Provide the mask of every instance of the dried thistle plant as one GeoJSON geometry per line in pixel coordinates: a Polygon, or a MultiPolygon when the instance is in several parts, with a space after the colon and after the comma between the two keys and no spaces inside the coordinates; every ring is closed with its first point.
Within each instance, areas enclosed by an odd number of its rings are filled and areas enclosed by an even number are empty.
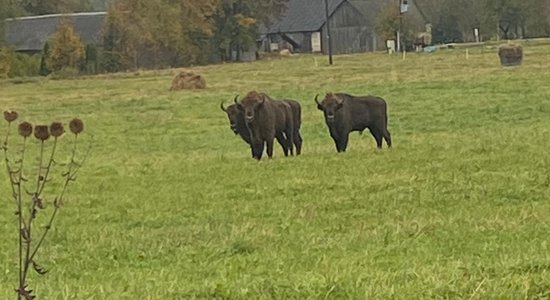
{"type": "Polygon", "coordinates": [[[4,119],[9,123],[2,147],[7,172],[11,187],[11,192],[16,208],[16,214],[18,222],[18,245],[19,261],[18,286],[15,290],[18,298],[28,300],[37,298],[28,285],[28,276],[30,267],[42,276],[48,271],[37,262],[36,256],[44,241],[62,205],[67,190],[70,183],[76,180],[76,175],[90,153],[90,147],[83,153],[78,150],[78,136],[83,132],[84,124],[80,119],[74,119],[70,121],[69,126],[71,132],[74,137],[68,163],[58,163],[55,156],[59,141],[65,133],[65,128],[61,122],[53,122],[50,126],[44,125],[38,125],[34,126],[28,122],[19,123],[18,130],[19,135],[22,140],[20,143],[12,142],[16,137],[10,139],[12,123],[18,119],[18,113],[14,111],[4,111],[4,119]],[[67,169],[58,176],[62,183],[59,189],[51,195],[44,195],[45,186],[53,179],[52,171],[57,167],[63,167],[67,169]],[[46,225],[41,228],[34,224],[38,213],[48,213],[48,207],[51,207],[46,225]],[[28,163],[26,157],[33,148],[38,148],[38,161],[36,167],[28,163]],[[9,147],[13,144],[21,149],[15,152],[9,147]],[[32,133],[37,140],[32,141],[32,133]],[[48,157],[46,149],[51,149],[48,157]],[[36,170],[34,175],[31,170],[36,170]]]}

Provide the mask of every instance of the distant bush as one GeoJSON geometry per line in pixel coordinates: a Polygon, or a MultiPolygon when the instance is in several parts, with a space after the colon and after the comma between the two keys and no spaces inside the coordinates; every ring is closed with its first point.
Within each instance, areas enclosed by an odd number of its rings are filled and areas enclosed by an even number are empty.
{"type": "Polygon", "coordinates": [[[39,75],[40,59],[40,55],[29,55],[21,53],[16,53],[13,49],[7,48],[0,48],[0,78],[26,77],[35,76],[39,75]]]}
{"type": "Polygon", "coordinates": [[[86,44],[85,55],[85,61],[82,67],[81,71],[86,74],[97,74],[99,71],[99,64],[100,62],[99,51],[95,44],[88,44],[87,46],[86,44]]]}
{"type": "Polygon", "coordinates": [[[0,79],[5,78],[7,78],[11,67],[11,54],[9,49],[7,48],[0,48],[0,79]]]}
{"type": "Polygon", "coordinates": [[[39,75],[41,55],[39,54],[29,55],[21,53],[14,53],[14,60],[13,58],[11,69],[8,75],[10,78],[17,77],[30,77],[39,75]]]}
{"type": "Polygon", "coordinates": [[[56,79],[68,79],[73,78],[79,76],[80,72],[80,70],[76,68],[70,67],[66,67],[59,70],[55,71],[51,73],[48,77],[55,80],[56,79]]]}

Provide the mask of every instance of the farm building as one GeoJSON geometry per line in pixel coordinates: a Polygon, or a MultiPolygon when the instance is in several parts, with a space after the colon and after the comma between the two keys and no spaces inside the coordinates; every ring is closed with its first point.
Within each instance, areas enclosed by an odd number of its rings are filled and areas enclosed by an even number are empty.
{"type": "MultiPolygon", "coordinates": [[[[325,0],[290,0],[284,15],[269,26],[261,29],[263,46],[265,51],[272,51],[282,49],[289,49],[295,52],[328,52],[325,0]]],[[[373,51],[385,49],[385,41],[378,36],[375,31],[377,17],[386,5],[392,5],[393,1],[369,0],[328,0],[329,25],[331,33],[333,53],[338,54],[373,51]]]]}
{"type": "Polygon", "coordinates": [[[106,12],[89,12],[91,13],[56,14],[15,18],[6,20],[6,34],[5,36],[7,44],[13,47],[18,52],[34,53],[42,51],[44,45],[50,37],[56,30],[57,25],[62,18],[69,18],[74,25],[75,30],[80,36],[84,43],[89,44],[93,44],[97,43],[100,36],[101,28],[106,12]]]}

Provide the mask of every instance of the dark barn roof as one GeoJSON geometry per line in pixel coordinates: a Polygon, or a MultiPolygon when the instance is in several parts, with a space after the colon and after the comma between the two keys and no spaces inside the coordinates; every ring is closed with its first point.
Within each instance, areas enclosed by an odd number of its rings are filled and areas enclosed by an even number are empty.
{"type": "Polygon", "coordinates": [[[6,20],[6,40],[7,44],[14,47],[16,51],[38,51],[42,50],[45,43],[54,32],[59,21],[64,17],[68,17],[72,22],[76,31],[80,36],[83,41],[87,44],[97,42],[100,34],[101,28],[106,12],[92,12],[88,13],[60,14],[37,16],[25,17],[10,19],[6,20]]]}
{"type": "MultiPolygon", "coordinates": [[[[290,0],[287,5],[287,9],[284,15],[280,19],[276,21],[266,29],[262,29],[266,34],[275,33],[308,32],[319,31],[324,24],[326,19],[325,12],[325,4],[324,0],[290,0]]],[[[329,15],[332,15],[337,8],[347,0],[328,0],[329,15]]]]}

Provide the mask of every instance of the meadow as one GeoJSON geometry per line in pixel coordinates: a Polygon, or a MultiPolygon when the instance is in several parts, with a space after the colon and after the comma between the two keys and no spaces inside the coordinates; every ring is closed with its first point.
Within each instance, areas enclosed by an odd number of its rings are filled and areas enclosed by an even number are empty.
{"type": "MultiPolygon", "coordinates": [[[[175,70],[144,71],[67,80],[38,80],[0,81],[0,108],[17,110],[24,119],[37,123],[81,117],[85,123],[85,141],[93,141],[92,155],[69,190],[67,200],[37,260],[50,271],[44,278],[32,273],[30,283],[40,299],[537,299],[550,298],[550,76],[550,45],[526,44],[523,66],[508,68],[500,67],[495,47],[471,48],[467,60],[464,49],[452,49],[431,53],[409,53],[405,58],[378,53],[334,56],[335,65],[329,66],[324,55],[297,55],[286,58],[192,68],[205,76],[209,88],[199,91],[168,92],[175,70]],[[264,91],[274,97],[296,98],[303,106],[303,155],[285,158],[277,144],[273,160],[253,161],[248,146],[230,131],[228,121],[219,104],[251,90],[264,91]],[[377,150],[371,135],[352,133],[347,153],[337,154],[313,97],[328,91],[378,95],[386,98],[394,147],[377,150]]],[[[17,276],[16,220],[5,173],[0,173],[0,299],[14,299],[17,276]]]]}

